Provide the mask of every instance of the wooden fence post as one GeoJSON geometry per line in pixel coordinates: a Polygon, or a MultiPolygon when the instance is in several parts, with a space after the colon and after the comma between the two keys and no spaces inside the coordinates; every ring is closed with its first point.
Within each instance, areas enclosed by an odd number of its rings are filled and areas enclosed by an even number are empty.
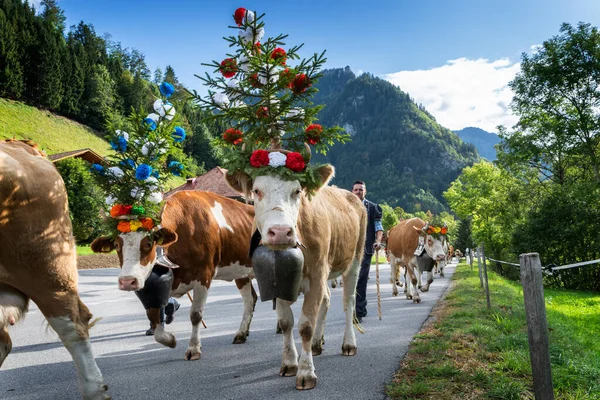
{"type": "Polygon", "coordinates": [[[552,381],[548,333],[544,296],[543,281],[541,264],[538,253],[520,254],[520,273],[523,290],[528,330],[528,337],[533,377],[535,400],[554,400],[554,395],[552,381]]]}
{"type": "Polygon", "coordinates": [[[482,251],[482,255],[484,274],[485,286],[486,294],[487,308],[490,309],[491,307],[490,295],[487,271],[487,267],[485,253],[484,243],[483,241],[481,247],[482,251]]]}
{"type": "Polygon", "coordinates": [[[473,268],[473,262],[474,252],[472,248],[470,250],[470,269],[472,272],[473,268]]]}
{"type": "Polygon", "coordinates": [[[483,288],[483,279],[481,261],[481,257],[482,251],[481,246],[479,246],[477,252],[477,261],[479,274],[480,282],[480,288],[483,288]]]}

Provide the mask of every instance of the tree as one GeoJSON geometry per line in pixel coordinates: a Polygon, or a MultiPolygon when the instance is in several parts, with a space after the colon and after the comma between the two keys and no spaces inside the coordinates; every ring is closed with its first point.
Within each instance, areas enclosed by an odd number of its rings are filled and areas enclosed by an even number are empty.
{"type": "Polygon", "coordinates": [[[501,147],[505,153],[499,158],[505,167],[515,163],[528,165],[537,169],[543,179],[550,179],[561,185],[579,179],[586,173],[586,165],[592,173],[595,184],[600,186],[600,36],[597,28],[585,23],[579,23],[576,28],[568,24],[562,25],[558,36],[544,42],[540,50],[532,55],[523,54],[520,72],[509,85],[515,93],[510,109],[520,118],[514,131],[500,130],[505,142],[501,147]]]}
{"type": "Polygon", "coordinates": [[[157,67],[154,72],[153,77],[153,83],[157,85],[159,85],[163,80],[163,72],[161,68],[159,67],[157,67]]]}
{"type": "Polygon", "coordinates": [[[115,101],[114,94],[114,84],[107,69],[104,65],[97,65],[92,68],[92,73],[86,83],[86,87],[84,99],[84,108],[85,116],[89,124],[97,129],[102,129],[106,120],[108,119],[115,101]]]}
{"type": "Polygon", "coordinates": [[[175,85],[179,84],[179,82],[177,78],[174,70],[172,66],[168,65],[165,70],[164,78],[163,80],[172,84],[175,86],[175,85]]]}
{"type": "Polygon", "coordinates": [[[474,244],[472,236],[471,222],[471,218],[467,218],[460,221],[458,225],[458,231],[456,236],[456,240],[454,242],[454,247],[463,251],[466,251],[467,248],[471,249],[474,248],[474,244]]]}
{"type": "Polygon", "coordinates": [[[24,90],[23,68],[20,62],[20,57],[18,43],[14,28],[8,21],[4,12],[0,9],[0,96],[7,97],[15,99],[19,99],[24,90]]]}
{"type": "Polygon", "coordinates": [[[51,110],[58,110],[61,104],[63,97],[63,71],[61,54],[63,54],[64,47],[62,41],[62,34],[53,30],[48,23],[41,22],[37,24],[40,43],[39,54],[39,63],[37,66],[37,88],[34,100],[43,106],[51,110]]]}
{"type": "Polygon", "coordinates": [[[380,204],[383,214],[381,221],[385,232],[389,231],[393,227],[398,224],[399,220],[397,215],[391,207],[385,203],[380,204]]]}
{"type": "Polygon", "coordinates": [[[70,217],[73,225],[73,232],[77,242],[87,242],[96,237],[99,233],[101,228],[100,209],[103,205],[104,196],[89,171],[89,165],[81,159],[70,158],[57,163],[57,168],[64,180],[68,196],[70,217]]]}
{"type": "Polygon", "coordinates": [[[51,25],[54,29],[56,31],[62,34],[65,28],[65,22],[66,18],[62,9],[58,5],[58,0],[42,0],[40,5],[44,7],[44,10],[41,15],[43,19],[51,25]]]}

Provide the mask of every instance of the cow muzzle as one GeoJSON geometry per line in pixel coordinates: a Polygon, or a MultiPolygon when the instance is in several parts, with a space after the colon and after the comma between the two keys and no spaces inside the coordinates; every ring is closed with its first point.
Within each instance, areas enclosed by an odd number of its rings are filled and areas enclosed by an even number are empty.
{"type": "Polygon", "coordinates": [[[134,277],[120,277],[118,280],[119,285],[119,289],[125,291],[135,291],[140,289],[138,279],[134,277]]]}
{"type": "Polygon", "coordinates": [[[264,244],[273,249],[280,250],[285,249],[296,246],[296,241],[294,231],[291,227],[282,225],[271,226],[267,231],[266,240],[264,244]]]}
{"type": "Polygon", "coordinates": [[[444,261],[446,257],[444,256],[446,255],[441,254],[443,255],[437,255],[436,260],[437,261],[444,261]]]}

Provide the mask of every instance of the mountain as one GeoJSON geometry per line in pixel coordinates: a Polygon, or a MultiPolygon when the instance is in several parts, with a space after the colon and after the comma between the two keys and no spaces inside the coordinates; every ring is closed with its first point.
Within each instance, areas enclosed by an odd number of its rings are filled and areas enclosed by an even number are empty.
{"type": "Polygon", "coordinates": [[[463,141],[475,145],[480,155],[490,161],[496,160],[496,151],[494,146],[502,140],[495,134],[476,127],[468,127],[461,130],[454,131],[463,141]]]}
{"type": "Polygon", "coordinates": [[[419,210],[437,212],[448,210],[442,194],[456,178],[465,166],[472,165],[479,157],[475,146],[464,142],[453,132],[439,125],[423,107],[416,104],[409,95],[385,80],[366,74],[357,77],[349,68],[325,70],[316,87],[320,90],[313,99],[315,104],[326,104],[325,108],[319,113],[319,122],[327,126],[340,125],[352,136],[352,141],[346,144],[333,146],[326,156],[319,155],[314,157],[317,161],[330,162],[336,167],[335,185],[350,189],[355,180],[365,180],[369,199],[378,202],[385,202],[393,207],[400,206],[411,213],[419,210]]]}

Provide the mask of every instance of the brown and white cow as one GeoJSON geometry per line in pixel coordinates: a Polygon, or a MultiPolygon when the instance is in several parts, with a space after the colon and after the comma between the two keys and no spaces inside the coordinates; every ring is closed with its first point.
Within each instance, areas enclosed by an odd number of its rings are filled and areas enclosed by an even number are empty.
{"type": "Polygon", "coordinates": [[[398,291],[396,285],[396,279],[398,275],[398,270],[401,265],[406,268],[406,273],[410,278],[412,286],[407,281],[404,289],[407,299],[413,299],[413,302],[419,303],[421,301],[418,289],[421,284],[420,280],[421,276],[421,271],[426,270],[428,274],[427,284],[420,287],[423,292],[426,292],[433,281],[432,265],[419,269],[419,264],[426,264],[435,262],[445,260],[445,253],[443,247],[445,236],[435,237],[427,233],[428,224],[418,218],[413,218],[400,222],[389,231],[387,246],[390,257],[391,275],[391,280],[394,296],[398,296],[398,291]],[[419,236],[424,236],[424,250],[423,254],[419,257],[414,254],[418,246],[419,236]],[[422,260],[417,259],[421,256],[422,260]]]}
{"type": "Polygon", "coordinates": [[[108,399],[102,375],[93,357],[89,336],[91,313],[81,300],[77,291],[78,277],[75,246],[69,214],[67,195],[63,180],[53,164],[35,148],[19,141],[0,142],[0,367],[11,351],[12,344],[7,328],[21,319],[27,311],[30,298],[35,302],[51,327],[55,330],[74,360],[83,399],[108,399]]]}
{"type": "MultiPolygon", "coordinates": [[[[298,181],[289,181],[268,175],[256,177],[253,182],[247,175],[236,173],[227,177],[230,185],[240,192],[251,186],[255,205],[255,224],[262,237],[262,243],[274,250],[288,249],[301,242],[304,259],[302,288],[304,300],[298,326],[299,333],[302,339],[302,350],[299,360],[292,333],[294,320],[290,301],[277,299],[276,306],[278,321],[284,336],[282,363],[280,369],[280,376],[296,376],[296,389],[314,389],[317,379],[312,356],[320,354],[324,343],[324,323],[330,302],[330,292],[326,280],[343,276],[343,296],[346,324],[341,353],[349,356],[357,353],[356,340],[353,325],[355,295],[359,266],[363,255],[367,220],[365,207],[357,196],[348,191],[334,187],[323,187],[309,200],[298,181]]],[[[330,165],[325,165],[316,170],[324,186],[334,176],[334,168],[330,165]]]]}
{"type": "MultiPolygon", "coordinates": [[[[249,258],[250,239],[254,211],[251,206],[210,192],[194,191],[179,191],[170,196],[163,207],[160,229],[153,234],[153,241],[146,232],[139,231],[120,234],[114,241],[105,237],[96,239],[92,244],[92,250],[98,252],[117,251],[121,266],[118,285],[121,290],[132,291],[142,289],[156,262],[156,246],[168,248],[168,258],[180,267],[172,270],[174,275],[171,296],[180,297],[193,289],[193,300],[190,312],[192,334],[184,359],[197,360],[201,355],[200,327],[209,288],[213,279],[230,281],[235,280],[243,299],[244,309],[242,320],[233,342],[237,344],[246,342],[257,297],[251,282],[254,277],[249,258]]],[[[154,329],[156,341],[173,349],[176,345],[176,338],[170,333],[165,331],[160,322],[159,309],[149,309],[148,316],[154,329]]]]}

